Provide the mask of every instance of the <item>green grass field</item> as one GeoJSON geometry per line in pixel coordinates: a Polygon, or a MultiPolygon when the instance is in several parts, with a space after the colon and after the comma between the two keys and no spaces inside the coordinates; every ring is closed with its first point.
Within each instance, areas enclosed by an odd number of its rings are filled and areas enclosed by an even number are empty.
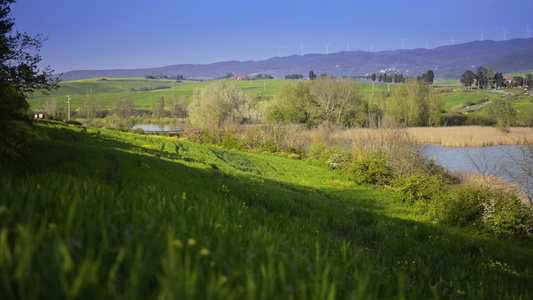
{"type": "MultiPolygon", "coordinates": [[[[48,95],[37,94],[29,95],[28,100],[32,108],[37,109],[43,106],[45,102],[54,99],[58,101],[60,106],[66,107],[67,95],[71,96],[71,106],[73,110],[84,105],[87,95],[91,94],[95,102],[106,108],[110,108],[114,106],[117,101],[127,98],[132,100],[136,108],[152,108],[158,105],[159,101],[162,97],[168,98],[173,97],[177,101],[181,96],[187,99],[193,94],[194,90],[201,88],[213,82],[207,81],[202,82],[190,81],[178,82],[170,80],[126,79],[109,79],[104,81],[97,79],[90,80],[76,81],[60,83],[60,89],[51,91],[48,95]],[[130,92],[130,89],[151,88],[157,85],[166,85],[172,88],[166,89],[134,92],[130,92]]],[[[260,99],[266,99],[274,96],[282,85],[292,84],[291,80],[259,80],[257,81],[227,81],[227,83],[248,91],[255,95],[260,99]]]]}
{"type": "MultiPolygon", "coordinates": [[[[109,79],[104,81],[97,79],[78,81],[60,83],[60,89],[52,91],[47,95],[35,94],[29,95],[28,100],[32,108],[38,111],[43,108],[44,104],[51,99],[57,100],[60,106],[66,108],[66,95],[71,95],[71,104],[72,110],[82,107],[90,93],[97,106],[108,109],[113,107],[117,101],[128,98],[133,102],[135,107],[141,109],[151,109],[157,106],[161,98],[178,100],[183,97],[187,100],[195,90],[204,87],[213,81],[200,82],[186,81],[179,83],[172,80],[124,79],[109,79]],[[130,88],[137,89],[145,87],[149,88],[161,84],[171,87],[170,89],[155,90],[149,91],[130,92],[130,88]]],[[[444,109],[448,111],[465,106],[465,103],[478,103],[487,99],[491,100],[501,98],[499,94],[486,90],[481,91],[458,89],[454,91],[446,91],[440,95],[447,100],[444,109]]],[[[282,86],[294,84],[292,80],[260,80],[256,81],[227,81],[227,83],[248,91],[257,96],[260,101],[274,97],[282,86]]],[[[375,97],[389,97],[398,85],[392,84],[383,84],[359,83],[361,96],[370,97],[373,92],[375,97]]],[[[522,100],[513,102],[517,110],[521,112],[525,108],[533,105],[526,96],[522,100]]],[[[444,81],[440,80],[435,83],[437,89],[444,87],[458,87],[453,81],[444,81]]],[[[520,93],[520,90],[505,90],[511,93],[520,93]]]]}
{"type": "Polygon", "coordinates": [[[533,250],[530,243],[484,237],[468,229],[447,227],[431,223],[407,205],[396,202],[390,194],[375,186],[354,184],[337,172],[315,163],[266,154],[240,152],[204,146],[173,138],[145,136],[103,130],[89,129],[42,121],[35,128],[42,138],[22,161],[0,162],[0,294],[3,299],[82,298],[95,299],[362,299],[398,298],[403,299],[529,299],[533,297],[533,250]]]}
{"type": "Polygon", "coordinates": [[[452,92],[443,94],[446,100],[444,108],[447,111],[453,110],[455,108],[461,108],[467,103],[471,103],[478,104],[487,100],[493,100],[502,98],[501,94],[494,93],[490,91],[483,91],[465,90],[460,91],[452,92]]]}

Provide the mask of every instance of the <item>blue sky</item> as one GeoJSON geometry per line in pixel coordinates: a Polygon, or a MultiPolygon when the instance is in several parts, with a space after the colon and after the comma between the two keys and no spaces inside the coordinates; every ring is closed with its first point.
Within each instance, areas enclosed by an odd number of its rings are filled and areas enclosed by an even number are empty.
{"type": "Polygon", "coordinates": [[[232,60],[260,60],[278,56],[280,50],[282,56],[301,54],[300,45],[305,45],[304,53],[326,53],[329,44],[329,53],[351,50],[377,51],[402,49],[401,39],[405,38],[405,49],[438,47],[454,43],[458,44],[481,39],[481,29],[485,39],[503,40],[503,28],[507,29],[506,39],[525,38],[527,26],[533,30],[533,5],[528,1],[474,0],[393,0],[358,1],[338,0],[319,1],[305,0],[236,0],[232,1],[200,0],[191,1],[181,0],[92,0],[88,1],[70,0],[19,0],[12,7],[11,15],[15,18],[16,28],[34,35],[40,33],[48,37],[41,51],[44,65],[49,65],[58,72],[86,69],[145,68],[187,63],[200,64],[232,60]]]}

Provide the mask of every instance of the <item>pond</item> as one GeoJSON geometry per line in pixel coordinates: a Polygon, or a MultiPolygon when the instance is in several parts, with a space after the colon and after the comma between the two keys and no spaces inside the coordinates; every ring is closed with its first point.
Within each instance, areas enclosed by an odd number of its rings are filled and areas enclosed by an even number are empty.
{"type": "Polygon", "coordinates": [[[183,131],[183,126],[179,124],[137,124],[132,127],[132,129],[141,129],[148,132],[179,132],[183,131]]]}
{"type": "Polygon", "coordinates": [[[438,164],[449,169],[450,171],[465,172],[473,172],[500,177],[510,182],[516,183],[525,190],[529,185],[529,195],[533,195],[533,184],[527,184],[527,181],[533,181],[533,146],[503,146],[481,147],[468,147],[458,148],[433,145],[428,145],[423,148],[423,154],[425,157],[435,159],[438,164]]]}

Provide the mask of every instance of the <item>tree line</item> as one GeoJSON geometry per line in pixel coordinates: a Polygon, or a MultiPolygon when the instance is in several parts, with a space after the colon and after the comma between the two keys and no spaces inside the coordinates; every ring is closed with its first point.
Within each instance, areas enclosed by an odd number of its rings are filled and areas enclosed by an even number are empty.
{"type": "Polygon", "coordinates": [[[226,85],[222,82],[217,82],[195,92],[191,98],[187,111],[192,125],[203,126],[220,126],[227,123],[236,123],[240,124],[268,122],[285,123],[298,123],[310,127],[329,124],[334,125],[364,127],[371,127],[378,126],[385,118],[394,120],[408,126],[429,126],[440,125],[444,101],[427,82],[412,78],[408,78],[405,83],[395,89],[390,100],[386,101],[383,97],[364,97],[359,83],[341,78],[325,77],[306,82],[301,81],[294,84],[283,86],[274,99],[258,102],[256,97],[245,91],[226,85]]]}
{"type": "MultiPolygon", "coordinates": [[[[402,72],[401,74],[394,73],[393,75],[389,75],[385,72],[386,73],[380,73],[379,76],[374,73],[370,76],[370,79],[375,82],[377,80],[378,82],[389,83],[400,83],[404,84],[409,77],[405,77],[402,72]]],[[[427,72],[415,78],[419,81],[427,82],[425,83],[429,84],[433,84],[434,80],[434,73],[432,70],[428,70],[427,72]]]]}
{"type": "Polygon", "coordinates": [[[476,73],[470,70],[466,70],[461,76],[460,83],[465,87],[470,88],[474,86],[478,89],[508,88],[522,86],[529,86],[529,87],[533,85],[533,74],[526,74],[525,77],[519,76],[514,76],[512,80],[507,81],[504,77],[502,72],[495,72],[490,66],[488,69],[484,67],[479,67],[476,73]]]}

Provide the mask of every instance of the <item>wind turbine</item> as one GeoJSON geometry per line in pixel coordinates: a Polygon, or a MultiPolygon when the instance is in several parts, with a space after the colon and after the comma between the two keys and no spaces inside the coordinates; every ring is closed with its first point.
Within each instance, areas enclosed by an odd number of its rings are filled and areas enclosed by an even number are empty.
{"type": "Polygon", "coordinates": [[[304,46],[303,42],[302,42],[300,47],[298,48],[302,51],[301,52],[302,57],[304,54],[304,49],[308,48],[304,46]]]}
{"type": "Polygon", "coordinates": [[[505,42],[506,39],[506,34],[511,33],[509,32],[504,28],[506,27],[503,27],[503,33],[500,35],[503,35],[504,39],[505,42]]]}
{"type": "Polygon", "coordinates": [[[405,48],[404,46],[406,45],[404,45],[406,38],[401,39],[403,38],[400,38],[400,39],[402,42],[402,50],[406,49],[405,48]]]}
{"type": "Polygon", "coordinates": [[[327,54],[329,54],[329,46],[332,44],[330,43],[326,44],[323,45],[326,46],[327,54]]]}
{"type": "Polygon", "coordinates": [[[279,46],[278,44],[277,49],[278,47],[279,58],[281,58],[281,49],[285,47],[283,46],[279,46]]]}
{"type": "Polygon", "coordinates": [[[533,30],[529,29],[529,27],[527,24],[527,28],[525,32],[527,35],[528,40],[530,37],[529,33],[533,31],[533,30]]]}

